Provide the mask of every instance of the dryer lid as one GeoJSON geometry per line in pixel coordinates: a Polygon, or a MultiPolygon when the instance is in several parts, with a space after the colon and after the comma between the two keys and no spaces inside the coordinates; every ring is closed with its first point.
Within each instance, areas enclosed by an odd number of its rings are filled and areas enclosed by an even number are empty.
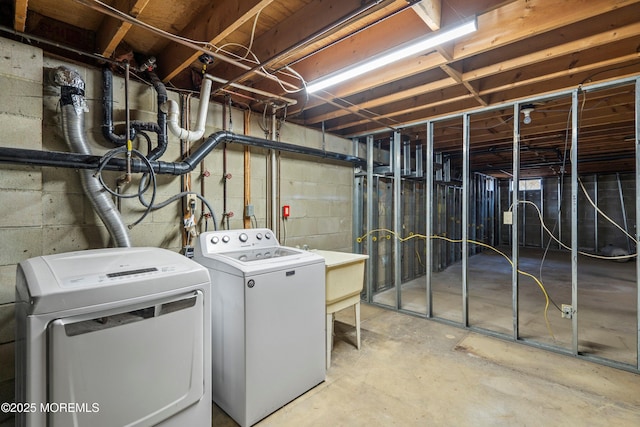
{"type": "Polygon", "coordinates": [[[26,288],[26,293],[18,293],[29,299],[30,313],[42,313],[106,303],[178,289],[209,282],[208,271],[197,263],[177,253],[159,248],[109,248],[73,252],[32,258],[20,263],[19,267],[22,273],[18,275],[19,282],[17,286],[26,288]]]}

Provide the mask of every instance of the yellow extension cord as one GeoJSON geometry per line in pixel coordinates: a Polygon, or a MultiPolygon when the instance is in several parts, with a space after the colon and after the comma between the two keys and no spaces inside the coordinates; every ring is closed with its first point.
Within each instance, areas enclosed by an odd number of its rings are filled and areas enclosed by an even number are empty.
{"type": "MultiPolygon", "coordinates": [[[[547,329],[552,339],[555,339],[548,317],[548,312],[550,301],[548,294],[544,286],[540,280],[532,274],[518,269],[518,273],[531,278],[535,281],[541,290],[545,297],[544,317],[547,329]]],[[[396,232],[388,229],[374,229],[356,239],[359,244],[370,234],[375,233],[386,232],[391,234],[383,237],[389,240],[392,235],[402,243],[414,238],[428,239],[426,235],[418,234],[410,234],[410,236],[405,238],[400,237],[396,232]]],[[[472,240],[468,240],[466,242],[487,248],[497,253],[506,259],[510,263],[513,269],[514,263],[506,254],[494,247],[482,242],[472,240]]],[[[443,236],[433,235],[429,238],[443,240],[452,243],[463,243],[463,239],[451,239],[443,236]]],[[[373,235],[372,240],[377,242],[377,237],[373,235]]]]}

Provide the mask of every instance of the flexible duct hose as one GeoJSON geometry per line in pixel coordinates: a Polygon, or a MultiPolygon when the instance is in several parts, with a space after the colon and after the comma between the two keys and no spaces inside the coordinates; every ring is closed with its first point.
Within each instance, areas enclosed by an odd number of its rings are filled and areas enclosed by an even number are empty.
{"type": "MultiPolygon", "coordinates": [[[[61,111],[63,135],[72,150],[80,154],[91,155],[91,151],[85,137],[84,126],[84,82],[76,71],[63,67],[59,67],[54,72],[53,82],[61,87],[61,111]]],[[[106,227],[114,242],[117,247],[131,247],[130,237],[127,229],[109,194],[104,189],[91,170],[80,170],[82,187],[92,206],[106,227]]]]}

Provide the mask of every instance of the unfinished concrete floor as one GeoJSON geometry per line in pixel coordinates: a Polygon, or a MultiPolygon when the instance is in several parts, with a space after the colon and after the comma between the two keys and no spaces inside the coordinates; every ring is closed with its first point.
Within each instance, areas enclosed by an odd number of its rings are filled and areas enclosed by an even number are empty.
{"type": "MultiPolygon", "coordinates": [[[[337,314],[332,363],[324,382],[261,421],[256,426],[390,426],[640,426],[640,376],[634,374],[534,348],[489,337],[451,326],[362,303],[362,348],[358,351],[354,346],[353,311],[348,309],[337,314]]],[[[212,426],[236,426],[235,422],[214,405],[212,426]]]]}
{"type": "MultiPolygon", "coordinates": [[[[579,352],[633,366],[637,364],[637,318],[636,261],[623,263],[580,256],[578,260],[578,300],[577,311],[579,352]]],[[[468,258],[468,283],[469,325],[513,337],[512,283],[511,264],[502,256],[489,250],[468,258]]],[[[562,318],[561,311],[550,302],[545,316],[545,296],[540,287],[531,277],[519,275],[519,334],[521,338],[568,350],[572,348],[572,320],[562,318]]],[[[540,267],[543,257],[543,249],[521,248],[519,258],[519,269],[539,278],[550,298],[559,306],[571,303],[571,260],[569,251],[550,251],[545,257],[541,276],[540,267]]],[[[462,284],[461,261],[432,276],[432,316],[462,324],[462,284]]],[[[400,308],[425,316],[426,312],[426,279],[422,277],[402,284],[400,308]]],[[[395,287],[374,295],[374,302],[395,308],[397,295],[395,287]]],[[[506,255],[511,256],[511,248],[500,248],[506,255]]]]}

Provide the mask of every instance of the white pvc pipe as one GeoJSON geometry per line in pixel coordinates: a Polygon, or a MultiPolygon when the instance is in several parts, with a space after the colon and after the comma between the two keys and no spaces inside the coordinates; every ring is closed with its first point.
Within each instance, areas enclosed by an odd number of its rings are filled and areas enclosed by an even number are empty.
{"type": "Polygon", "coordinates": [[[200,96],[200,104],[199,104],[195,129],[189,130],[180,127],[179,122],[179,107],[176,101],[169,99],[165,105],[168,107],[167,116],[167,123],[169,131],[179,139],[192,142],[201,139],[204,135],[206,119],[211,91],[212,83],[212,77],[206,73],[202,81],[200,96]]]}

